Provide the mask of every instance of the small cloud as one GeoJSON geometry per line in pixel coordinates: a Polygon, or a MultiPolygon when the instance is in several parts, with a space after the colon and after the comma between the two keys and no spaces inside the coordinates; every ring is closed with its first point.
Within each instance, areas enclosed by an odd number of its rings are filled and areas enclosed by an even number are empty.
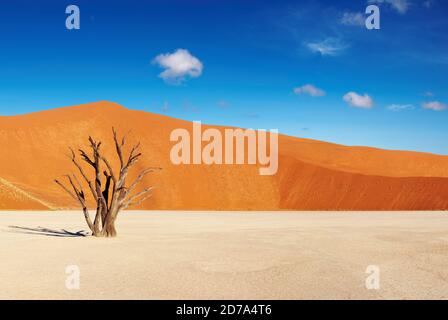
{"type": "Polygon", "coordinates": [[[166,82],[170,84],[180,84],[188,77],[194,78],[198,77],[202,74],[203,66],[202,62],[197,58],[190,54],[188,50],[184,49],[179,49],[172,53],[160,54],[154,58],[153,63],[165,69],[165,70],[158,75],[166,82]]]}
{"type": "Polygon", "coordinates": [[[430,91],[427,91],[422,94],[427,97],[432,97],[436,95],[434,93],[430,91]]]}
{"type": "Polygon", "coordinates": [[[422,106],[425,109],[436,111],[442,111],[447,109],[448,107],[448,105],[437,101],[435,101],[431,102],[423,103],[422,106]]]}
{"type": "Polygon", "coordinates": [[[408,10],[410,5],[410,1],[408,0],[369,0],[368,2],[372,4],[379,4],[386,3],[388,4],[399,13],[401,14],[405,14],[408,10]]]}
{"type": "Polygon", "coordinates": [[[319,97],[327,95],[325,94],[327,93],[323,90],[318,88],[311,84],[307,84],[300,87],[294,88],[293,92],[298,95],[299,94],[308,94],[313,97],[319,97]]]}
{"type": "Polygon", "coordinates": [[[340,20],[340,23],[344,25],[351,26],[355,26],[364,27],[365,25],[365,17],[362,13],[356,12],[344,12],[340,20]]]}
{"type": "Polygon", "coordinates": [[[369,109],[373,107],[373,100],[369,95],[365,94],[363,96],[358,94],[354,92],[350,92],[343,96],[343,100],[349,104],[350,106],[360,108],[369,109]]]}
{"type": "Polygon", "coordinates": [[[410,110],[415,109],[414,105],[410,104],[394,104],[390,105],[386,108],[392,111],[399,111],[410,110]]]}
{"type": "Polygon", "coordinates": [[[344,43],[340,40],[336,38],[328,38],[324,40],[319,42],[314,42],[306,43],[307,48],[312,51],[312,52],[321,54],[323,56],[336,56],[340,54],[348,48],[348,45],[344,43]]]}

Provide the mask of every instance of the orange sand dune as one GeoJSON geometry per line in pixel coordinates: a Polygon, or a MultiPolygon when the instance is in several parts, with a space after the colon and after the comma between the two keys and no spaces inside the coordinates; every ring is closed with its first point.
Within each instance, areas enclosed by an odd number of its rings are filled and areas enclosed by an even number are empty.
{"type": "Polygon", "coordinates": [[[448,157],[422,153],[401,151],[391,151],[362,147],[349,147],[317,141],[283,136],[279,136],[279,170],[276,176],[260,176],[256,166],[218,165],[199,165],[177,166],[170,163],[169,154],[172,144],[169,140],[170,132],[176,128],[185,128],[191,131],[191,123],[173,118],[141,111],[129,110],[111,102],[100,102],[56,109],[17,116],[0,117],[0,209],[35,209],[76,208],[77,204],[53,183],[53,179],[75,171],[67,157],[69,147],[86,146],[86,138],[90,135],[102,141],[105,153],[115,158],[110,127],[115,126],[121,133],[130,131],[128,142],[140,140],[144,156],[134,171],[149,166],[160,166],[164,170],[147,177],[144,184],[157,186],[152,198],[141,205],[142,209],[201,210],[448,210],[448,157]]]}
{"type": "Polygon", "coordinates": [[[0,178],[0,210],[11,209],[11,208],[24,210],[29,209],[39,209],[43,210],[48,209],[52,209],[52,207],[34,197],[25,191],[19,188],[15,185],[10,182],[0,178]]]}

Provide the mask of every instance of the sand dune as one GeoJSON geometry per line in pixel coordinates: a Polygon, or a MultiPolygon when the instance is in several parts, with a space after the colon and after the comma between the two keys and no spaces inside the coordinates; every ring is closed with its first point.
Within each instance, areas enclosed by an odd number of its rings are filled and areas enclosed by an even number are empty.
{"type": "Polygon", "coordinates": [[[11,208],[24,210],[29,209],[55,209],[51,206],[25,191],[8,181],[0,177],[0,209],[6,209],[11,208]]]}
{"type": "Polygon", "coordinates": [[[163,171],[146,178],[145,184],[157,186],[153,197],[140,206],[144,209],[184,210],[448,210],[448,157],[422,153],[401,151],[390,151],[361,147],[349,147],[322,142],[285,136],[279,136],[279,170],[276,176],[259,176],[257,166],[202,165],[174,166],[169,159],[171,144],[168,137],[174,128],[185,128],[191,131],[191,123],[173,118],[141,111],[130,110],[109,101],[56,109],[17,116],[0,117],[0,209],[76,208],[77,204],[70,199],[53,182],[54,178],[74,171],[67,156],[68,147],[86,146],[86,138],[91,135],[103,141],[106,154],[114,158],[110,127],[114,126],[122,132],[131,131],[129,141],[141,141],[144,157],[136,169],[148,166],[161,166],[163,171]]]}

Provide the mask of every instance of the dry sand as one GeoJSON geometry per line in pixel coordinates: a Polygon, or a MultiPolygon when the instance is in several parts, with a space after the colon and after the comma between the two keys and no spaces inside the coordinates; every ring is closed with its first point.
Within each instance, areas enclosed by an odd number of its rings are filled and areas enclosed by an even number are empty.
{"type": "Polygon", "coordinates": [[[119,219],[117,239],[103,239],[63,236],[51,231],[46,232],[29,230],[43,228],[75,232],[86,229],[80,212],[0,212],[0,299],[233,299],[448,299],[448,214],[440,212],[377,213],[255,213],[125,212],[119,219]],[[67,265],[77,265],[80,269],[81,290],[68,290],[65,286],[67,265]],[[366,269],[369,264],[380,267],[380,291],[365,289],[366,269]]]}

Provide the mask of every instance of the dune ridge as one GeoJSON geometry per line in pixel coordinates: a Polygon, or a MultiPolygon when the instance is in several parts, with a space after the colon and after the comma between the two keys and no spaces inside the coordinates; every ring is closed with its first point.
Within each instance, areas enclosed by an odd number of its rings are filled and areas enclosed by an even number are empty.
{"type": "MultiPolygon", "coordinates": [[[[363,147],[351,147],[318,141],[279,135],[279,170],[275,176],[259,176],[257,166],[243,165],[202,165],[174,166],[169,159],[170,146],[169,135],[173,129],[182,128],[192,131],[190,122],[148,112],[132,110],[111,102],[102,101],[82,105],[59,108],[22,115],[0,117],[0,143],[1,147],[0,168],[0,209],[36,209],[77,208],[77,204],[53,183],[53,179],[75,170],[67,156],[68,147],[86,147],[86,138],[91,135],[102,141],[105,152],[117,164],[114,153],[111,132],[112,125],[122,132],[131,131],[128,139],[130,143],[140,141],[142,145],[143,158],[132,174],[147,166],[161,166],[163,171],[146,177],[143,185],[156,185],[153,197],[143,203],[139,209],[164,210],[448,210],[448,156],[406,151],[394,151],[363,147]]],[[[225,130],[223,126],[212,126],[219,130],[225,130]]],[[[204,130],[211,126],[203,125],[204,130]]]]}
{"type": "Polygon", "coordinates": [[[46,209],[55,210],[56,208],[42,200],[37,198],[31,194],[21,189],[10,182],[0,177],[0,209],[19,209],[23,210],[30,209],[46,209]],[[13,205],[12,208],[10,203],[14,203],[14,207],[13,205]]]}

